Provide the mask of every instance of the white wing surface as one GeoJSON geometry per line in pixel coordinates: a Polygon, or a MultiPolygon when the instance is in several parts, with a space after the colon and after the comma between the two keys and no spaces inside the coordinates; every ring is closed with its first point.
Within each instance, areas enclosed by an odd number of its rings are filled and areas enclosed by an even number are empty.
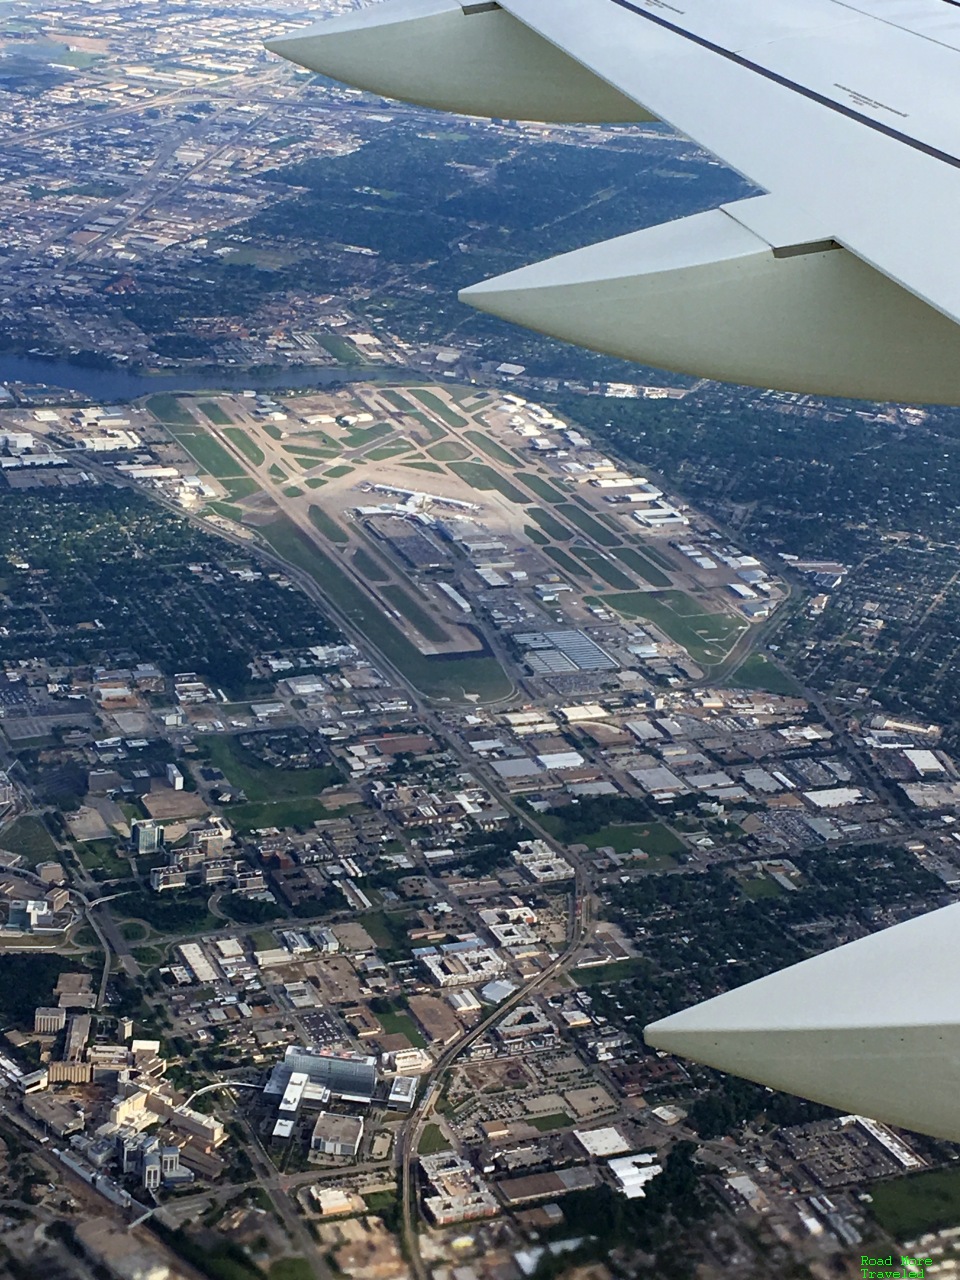
{"type": "Polygon", "coordinates": [[[954,904],[817,956],[652,1024],[644,1030],[647,1044],[829,1105],[960,1142],[960,1008],[954,968],[960,957],[960,905],[954,904]]]}
{"type": "Polygon", "coordinates": [[[770,194],[542,263],[463,291],[463,299],[484,310],[588,347],[686,372],[766,386],[874,399],[960,403],[960,8],[951,0],[515,0],[390,0],[269,44],[291,60],[358,86],[433,106],[475,114],[563,121],[664,119],[770,194]]]}

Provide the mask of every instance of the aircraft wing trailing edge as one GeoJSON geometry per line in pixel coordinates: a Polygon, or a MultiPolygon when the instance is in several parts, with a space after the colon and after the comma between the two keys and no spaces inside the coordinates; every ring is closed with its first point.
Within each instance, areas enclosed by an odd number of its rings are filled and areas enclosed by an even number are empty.
{"type": "Polygon", "coordinates": [[[867,399],[960,404],[960,5],[952,0],[388,0],[267,43],[269,48],[300,65],[386,96],[468,114],[559,122],[666,121],[767,193],[542,262],[463,290],[461,298],[481,310],[589,348],[677,371],[766,387],[867,399]]]}
{"type": "Polygon", "coordinates": [[[960,1142],[960,1005],[953,966],[960,958],[960,904],[953,904],[819,955],[653,1023],[643,1032],[648,1045],[844,1110],[960,1142]]]}

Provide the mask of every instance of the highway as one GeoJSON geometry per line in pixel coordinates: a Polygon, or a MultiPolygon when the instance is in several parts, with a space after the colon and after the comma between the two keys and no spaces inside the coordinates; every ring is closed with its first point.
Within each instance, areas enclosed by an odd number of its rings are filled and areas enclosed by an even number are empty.
{"type": "Polygon", "coordinates": [[[522,1003],[540,986],[567,969],[589,937],[592,914],[592,900],[582,876],[578,873],[573,907],[571,911],[568,940],[563,952],[543,970],[528,981],[442,1054],[432,1070],[423,1077],[424,1088],[418,1104],[398,1134],[396,1151],[403,1213],[403,1234],[405,1249],[417,1280],[428,1280],[429,1274],[420,1253],[418,1235],[419,1210],[416,1177],[417,1151],[422,1131],[442,1093],[445,1077],[461,1056],[515,1006],[522,1003]]]}

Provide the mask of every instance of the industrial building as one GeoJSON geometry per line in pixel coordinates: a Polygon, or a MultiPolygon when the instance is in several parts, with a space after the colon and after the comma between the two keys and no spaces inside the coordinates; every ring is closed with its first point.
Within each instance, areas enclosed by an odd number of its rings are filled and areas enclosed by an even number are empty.
{"type": "Polygon", "coordinates": [[[513,641],[523,652],[524,660],[533,671],[540,674],[566,674],[578,671],[595,672],[619,670],[620,664],[581,630],[565,629],[546,632],[527,632],[515,633],[512,637],[513,641]]]}
{"type": "Polygon", "coordinates": [[[353,1158],[358,1154],[364,1131],[364,1123],[362,1117],[334,1114],[322,1110],[315,1123],[310,1142],[311,1152],[341,1157],[353,1158]]]}

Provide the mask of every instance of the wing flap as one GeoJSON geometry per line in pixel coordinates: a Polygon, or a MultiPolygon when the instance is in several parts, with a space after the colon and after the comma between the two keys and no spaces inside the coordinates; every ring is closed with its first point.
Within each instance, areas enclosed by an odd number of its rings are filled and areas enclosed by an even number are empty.
{"type": "Polygon", "coordinates": [[[461,3],[457,0],[385,0],[381,3],[266,42],[268,48],[293,62],[346,83],[390,97],[466,114],[559,122],[636,122],[652,118],[635,103],[560,49],[508,14],[496,3],[461,3]]]}
{"type": "Polygon", "coordinates": [[[651,366],[757,386],[873,400],[943,403],[960,402],[960,327],[837,245],[818,223],[771,208],[772,197],[760,197],[621,237],[528,267],[462,291],[460,299],[479,309],[554,337],[651,366]]]}

